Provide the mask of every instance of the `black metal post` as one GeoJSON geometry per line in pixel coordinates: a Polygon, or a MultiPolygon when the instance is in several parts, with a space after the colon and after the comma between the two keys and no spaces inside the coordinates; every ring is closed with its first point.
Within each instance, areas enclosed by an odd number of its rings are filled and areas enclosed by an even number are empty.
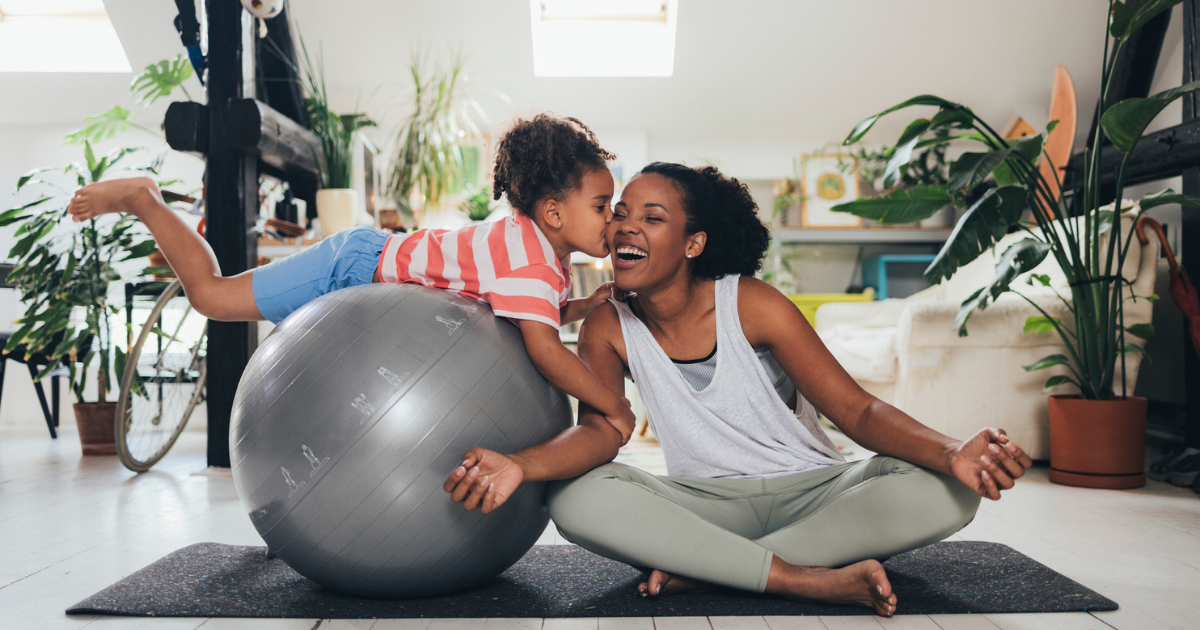
{"type": "MultiPolygon", "coordinates": [[[[1184,421],[1185,445],[1200,449],[1200,359],[1193,350],[1186,324],[1184,328],[1184,421]]],[[[1183,12],[1184,45],[1183,84],[1200,79],[1200,0],[1185,0],[1183,12]]],[[[1181,264],[1191,278],[1200,277],[1200,215],[1193,209],[1183,211],[1180,229],[1180,256],[1181,264]]],[[[1200,195],[1200,164],[1193,164],[1184,169],[1182,175],[1183,194],[1200,195]]],[[[1183,97],[1183,122],[1188,123],[1200,119],[1200,95],[1193,93],[1183,97]]]]}
{"type": "MultiPolygon", "coordinates": [[[[253,53],[242,50],[243,36],[242,5],[226,0],[206,0],[208,23],[208,81],[209,138],[205,187],[207,239],[214,251],[223,275],[232,276],[248,271],[256,265],[257,257],[255,226],[258,210],[258,182],[257,157],[231,146],[229,130],[230,102],[243,97],[243,55],[253,53]]],[[[207,393],[208,423],[208,465],[218,467],[230,467],[229,426],[234,394],[243,371],[257,345],[257,324],[253,322],[210,322],[208,328],[208,360],[207,393]]]]}

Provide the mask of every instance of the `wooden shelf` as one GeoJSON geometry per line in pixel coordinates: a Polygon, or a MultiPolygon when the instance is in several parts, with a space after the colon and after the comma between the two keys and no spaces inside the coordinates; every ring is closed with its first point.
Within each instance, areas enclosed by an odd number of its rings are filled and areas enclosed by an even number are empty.
{"type": "Polygon", "coordinates": [[[918,229],[875,228],[845,229],[786,229],[781,228],[772,230],[772,238],[783,243],[834,244],[943,244],[951,235],[952,228],[918,229]]]}

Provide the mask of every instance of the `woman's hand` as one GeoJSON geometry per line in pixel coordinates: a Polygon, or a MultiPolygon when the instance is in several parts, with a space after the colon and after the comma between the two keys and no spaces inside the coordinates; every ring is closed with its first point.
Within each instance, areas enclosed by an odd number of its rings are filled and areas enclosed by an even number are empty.
{"type": "Polygon", "coordinates": [[[951,462],[951,471],[961,482],[981,496],[993,500],[999,500],[1001,490],[1010,489],[1032,464],[1032,459],[1017,445],[1009,439],[1003,429],[985,428],[968,440],[961,443],[954,453],[951,462]]]}
{"type": "Polygon", "coordinates": [[[512,494],[523,481],[525,477],[524,470],[513,457],[478,447],[474,447],[465,454],[461,465],[451,473],[444,484],[444,490],[450,494],[453,501],[462,503],[465,509],[472,510],[482,506],[482,513],[487,514],[501,506],[512,494]]]}

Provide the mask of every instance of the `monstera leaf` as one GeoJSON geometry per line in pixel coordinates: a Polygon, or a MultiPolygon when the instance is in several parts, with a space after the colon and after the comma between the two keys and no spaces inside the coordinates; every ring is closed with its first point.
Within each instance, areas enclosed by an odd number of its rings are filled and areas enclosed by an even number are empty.
{"type": "Polygon", "coordinates": [[[1007,185],[987,191],[966,213],[958,223],[943,247],[924,274],[929,283],[935,284],[950,278],[957,269],[969,263],[991,247],[1007,233],[1008,228],[1018,222],[1026,206],[1027,188],[1019,185],[1007,185]]]}
{"type": "Polygon", "coordinates": [[[193,69],[189,61],[182,55],[178,55],[174,60],[166,59],[145,67],[142,72],[135,76],[130,85],[130,91],[140,105],[149,106],[161,98],[167,97],[177,88],[183,89],[186,96],[186,90],[183,86],[184,82],[193,75],[193,69]]]}
{"type": "Polygon", "coordinates": [[[888,224],[902,224],[916,222],[930,217],[950,203],[951,199],[944,186],[919,185],[911,189],[899,189],[878,197],[864,198],[833,206],[832,210],[838,212],[847,212],[854,215],[888,224]]]}
{"type": "Polygon", "coordinates": [[[111,138],[118,134],[123,133],[133,128],[133,121],[137,118],[138,114],[119,106],[115,106],[101,115],[85,117],[83,126],[74,130],[64,138],[64,142],[70,144],[81,144],[85,142],[97,142],[111,138]]]}
{"type": "Polygon", "coordinates": [[[985,308],[1002,294],[1010,290],[1011,283],[1020,275],[1037,267],[1046,257],[1051,248],[1047,243],[1031,238],[1026,238],[1010,246],[1001,257],[995,268],[995,275],[990,283],[977,291],[962,303],[954,324],[960,336],[967,336],[966,324],[973,312],[985,308]]]}

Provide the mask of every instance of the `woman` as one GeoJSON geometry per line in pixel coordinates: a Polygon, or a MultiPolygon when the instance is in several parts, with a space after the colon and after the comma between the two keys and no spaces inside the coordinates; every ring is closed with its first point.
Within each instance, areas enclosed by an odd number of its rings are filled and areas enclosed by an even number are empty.
{"type": "Polygon", "coordinates": [[[557,480],[546,493],[550,514],[564,537],[596,553],[636,566],[656,568],[638,591],[645,597],[714,584],[799,599],[863,605],[890,616],[898,604],[879,560],[944,539],[972,521],[981,496],[996,500],[1033,462],[1001,429],[984,429],[964,443],[944,436],[862,390],[838,364],[797,309],[779,291],[751,277],[759,268],[769,238],[746,187],[712,169],[654,162],[625,187],[608,230],[617,288],[636,295],[625,302],[612,302],[589,315],[580,334],[580,356],[608,387],[618,388],[627,370],[637,383],[671,475],[663,478],[611,461],[634,427],[608,423],[601,414],[581,405],[579,425],[534,448],[510,456],[473,448],[444,484],[453,499],[488,512],[501,504],[522,481],[557,480]],[[854,441],[881,455],[847,464],[817,425],[814,406],[854,441]]]}

